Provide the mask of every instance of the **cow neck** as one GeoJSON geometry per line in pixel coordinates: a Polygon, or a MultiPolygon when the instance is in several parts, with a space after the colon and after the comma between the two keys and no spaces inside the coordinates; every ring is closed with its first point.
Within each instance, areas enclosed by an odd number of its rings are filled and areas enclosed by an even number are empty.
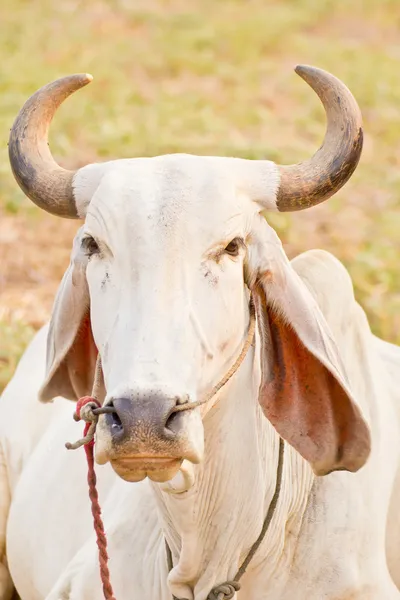
{"type": "MultiPolygon", "coordinates": [[[[236,591],[241,589],[240,581],[246,572],[259,547],[262,543],[267,532],[275,512],[277,504],[279,500],[282,480],[284,452],[284,441],[280,437],[279,448],[279,454],[277,470],[275,492],[270,505],[259,536],[252,546],[241,566],[232,581],[227,581],[213,588],[208,596],[208,600],[220,600],[229,599],[233,597],[236,591]]],[[[169,573],[173,568],[173,563],[171,549],[166,541],[166,547],[168,567],[169,573]]],[[[174,595],[172,600],[179,600],[174,595]]]]}
{"type": "MultiPolygon", "coordinates": [[[[191,600],[206,600],[211,590],[222,583],[232,581],[258,538],[276,490],[277,470],[280,442],[279,437],[264,417],[258,403],[259,363],[252,348],[234,380],[228,383],[215,406],[204,417],[205,445],[205,455],[202,464],[195,467],[195,483],[191,489],[181,494],[171,494],[161,490],[158,484],[152,484],[160,511],[163,532],[171,553],[173,568],[169,575],[169,582],[174,597],[191,600]]],[[[272,526],[261,546],[268,545],[267,539],[273,545],[272,526]]],[[[258,564],[265,552],[261,551],[254,559],[258,564]]]]}

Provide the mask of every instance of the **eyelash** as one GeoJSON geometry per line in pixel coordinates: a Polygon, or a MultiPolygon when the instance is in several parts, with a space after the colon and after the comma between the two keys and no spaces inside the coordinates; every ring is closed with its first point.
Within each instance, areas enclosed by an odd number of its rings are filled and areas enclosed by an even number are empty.
{"type": "Polygon", "coordinates": [[[98,245],[94,238],[90,236],[86,236],[88,237],[83,238],[81,245],[82,248],[87,256],[92,256],[96,254],[99,254],[100,250],[98,245]]]}
{"type": "MultiPolygon", "coordinates": [[[[244,248],[244,241],[241,237],[236,237],[224,248],[224,253],[232,257],[237,257],[239,254],[241,249],[244,248]]],[[[100,250],[99,246],[93,237],[88,236],[83,239],[81,244],[82,248],[87,256],[92,256],[96,254],[99,254],[100,250]]]]}
{"type": "Polygon", "coordinates": [[[242,238],[236,237],[225,247],[224,252],[230,256],[235,257],[239,255],[240,251],[244,246],[244,241],[242,238]]]}

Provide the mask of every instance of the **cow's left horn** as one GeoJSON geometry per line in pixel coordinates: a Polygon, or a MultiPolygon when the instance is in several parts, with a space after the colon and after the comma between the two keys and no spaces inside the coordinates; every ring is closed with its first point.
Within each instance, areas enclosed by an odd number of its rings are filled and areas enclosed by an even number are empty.
{"type": "Polygon", "coordinates": [[[340,80],[323,70],[309,66],[297,66],[295,70],[312,88],[316,92],[323,104],[327,117],[327,129],[323,144],[310,160],[294,165],[286,166],[279,166],[280,176],[280,182],[276,201],[278,210],[283,212],[302,210],[318,204],[327,199],[339,190],[352,175],[360,159],[363,143],[362,117],[357,103],[350,91],[340,80]]]}
{"type": "Polygon", "coordinates": [[[19,113],[12,127],[9,140],[9,157],[13,173],[19,185],[27,196],[37,205],[50,213],[67,218],[79,218],[73,194],[73,177],[76,172],[64,169],[57,164],[52,156],[48,146],[48,130],[53,117],[57,109],[64,100],[74,92],[91,82],[93,77],[88,74],[76,74],[59,79],[43,87],[30,97],[19,113]]]}

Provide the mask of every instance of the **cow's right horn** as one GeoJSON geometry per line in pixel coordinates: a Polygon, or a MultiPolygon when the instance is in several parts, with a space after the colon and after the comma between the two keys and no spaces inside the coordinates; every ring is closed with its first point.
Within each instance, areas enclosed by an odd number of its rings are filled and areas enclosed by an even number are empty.
{"type": "Polygon", "coordinates": [[[57,109],[64,100],[74,92],[91,82],[93,77],[88,74],[76,74],[59,79],[41,88],[29,98],[20,111],[11,129],[9,141],[9,157],[13,173],[17,182],[26,195],[37,205],[52,214],[69,218],[79,218],[73,192],[73,179],[75,172],[64,169],[58,165],[52,156],[48,146],[48,130],[53,117],[57,109]]]}

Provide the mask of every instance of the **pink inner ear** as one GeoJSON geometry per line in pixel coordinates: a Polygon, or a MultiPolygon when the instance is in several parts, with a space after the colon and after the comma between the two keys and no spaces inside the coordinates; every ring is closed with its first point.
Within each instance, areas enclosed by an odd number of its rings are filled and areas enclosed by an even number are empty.
{"type": "Polygon", "coordinates": [[[316,474],[323,475],[335,470],[357,471],[365,462],[370,450],[370,438],[369,431],[358,408],[338,381],[330,372],[306,347],[301,341],[293,328],[275,311],[266,305],[263,291],[256,300],[258,318],[264,321],[261,326],[263,376],[260,388],[259,399],[264,413],[280,435],[298,451],[311,465],[316,474]]]}
{"type": "Polygon", "coordinates": [[[95,373],[95,368],[98,351],[93,337],[90,320],[90,314],[88,311],[82,320],[77,336],[65,359],[67,365],[69,377],[73,388],[77,398],[91,394],[95,373]]]}

